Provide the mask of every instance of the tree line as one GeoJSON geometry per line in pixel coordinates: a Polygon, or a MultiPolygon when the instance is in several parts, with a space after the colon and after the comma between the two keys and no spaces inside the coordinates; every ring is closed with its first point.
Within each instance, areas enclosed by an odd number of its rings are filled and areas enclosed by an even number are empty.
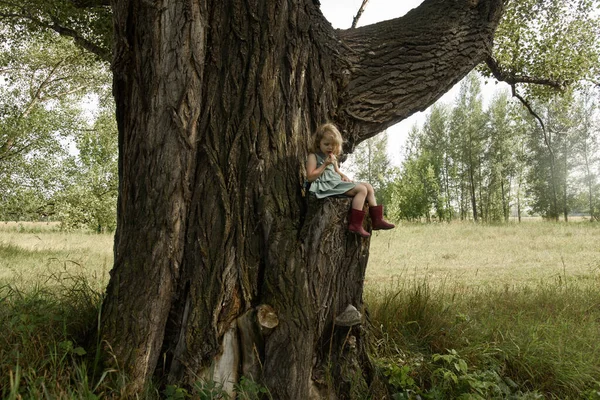
{"type": "Polygon", "coordinates": [[[519,102],[514,100],[508,91],[496,91],[488,106],[484,108],[480,75],[471,72],[461,83],[459,93],[452,104],[436,103],[431,107],[422,126],[414,125],[409,134],[405,157],[399,169],[392,167],[386,154],[387,140],[385,136],[372,139],[360,145],[352,159],[356,179],[369,181],[379,189],[381,200],[389,204],[388,213],[397,219],[450,221],[455,219],[488,222],[503,222],[514,216],[520,221],[522,216],[535,214],[550,220],[568,219],[571,214],[584,214],[597,221],[600,215],[600,125],[597,88],[589,86],[552,95],[538,97],[531,106],[536,112],[537,119],[519,102]]]}
{"type": "MultiPolygon", "coordinates": [[[[387,136],[383,135],[367,140],[357,146],[351,157],[355,179],[369,182],[377,188],[378,201],[388,203],[388,214],[395,219],[451,221],[455,219],[491,222],[508,221],[511,215],[537,214],[552,220],[565,219],[574,213],[584,214],[597,221],[600,213],[599,111],[596,88],[590,86],[556,94],[536,97],[534,106],[541,114],[542,124],[506,91],[497,91],[486,109],[483,103],[480,74],[472,73],[461,82],[460,91],[453,104],[435,103],[430,109],[422,126],[413,126],[409,135],[404,162],[399,168],[394,167],[387,156],[387,136]]],[[[68,41],[39,37],[3,52],[2,65],[1,105],[3,112],[0,127],[3,143],[0,150],[0,216],[2,220],[38,220],[59,221],[64,229],[87,227],[98,232],[114,230],[116,222],[116,200],[118,188],[116,126],[112,99],[108,91],[109,74],[105,65],[92,59],[68,41]],[[97,103],[92,112],[85,107],[92,97],[97,103]]]]}
{"type": "MultiPolygon", "coordinates": [[[[400,168],[394,168],[386,154],[387,138],[383,135],[365,141],[358,146],[352,156],[355,178],[372,183],[377,189],[379,201],[388,204],[388,214],[397,219],[450,221],[454,219],[490,222],[507,221],[511,215],[537,214],[549,219],[568,219],[569,214],[580,213],[597,220],[600,212],[599,157],[599,128],[597,90],[592,86],[536,98],[534,106],[541,114],[542,124],[506,91],[497,91],[488,107],[484,108],[479,75],[473,72],[461,84],[459,93],[453,104],[435,103],[431,108],[423,125],[412,127],[406,146],[406,156],[400,168]]],[[[65,229],[85,227],[98,231],[113,231],[116,223],[117,169],[117,138],[112,99],[108,92],[109,75],[105,67],[65,40],[46,40],[42,37],[11,48],[10,52],[3,52],[1,97],[3,116],[0,123],[3,144],[0,150],[0,219],[5,220],[59,220],[65,229]],[[100,99],[92,112],[85,109],[85,99],[100,99]]]]}

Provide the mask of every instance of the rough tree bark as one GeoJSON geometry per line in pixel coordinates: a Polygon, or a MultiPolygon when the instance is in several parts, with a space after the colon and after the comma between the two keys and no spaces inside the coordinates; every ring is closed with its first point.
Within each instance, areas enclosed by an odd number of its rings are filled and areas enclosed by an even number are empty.
{"type": "Polygon", "coordinates": [[[113,0],[115,47],[113,66],[120,150],[119,173],[118,227],[115,238],[115,262],[102,311],[102,334],[118,363],[131,376],[131,391],[139,390],[152,376],[185,385],[203,379],[221,379],[229,390],[242,373],[264,381],[275,399],[294,399],[348,395],[348,383],[324,388],[324,374],[330,373],[341,383],[351,374],[366,388],[371,379],[361,326],[334,328],[333,321],[349,303],[361,309],[364,272],[368,255],[368,241],[346,233],[347,199],[306,202],[301,191],[309,139],[316,126],[328,119],[340,125],[349,148],[430,105],[487,56],[502,9],[502,0],[428,0],[402,18],[348,31],[334,31],[313,0],[285,0],[272,2],[195,0],[175,1],[113,0]],[[337,370],[326,371],[328,357],[336,359],[337,370]]]}

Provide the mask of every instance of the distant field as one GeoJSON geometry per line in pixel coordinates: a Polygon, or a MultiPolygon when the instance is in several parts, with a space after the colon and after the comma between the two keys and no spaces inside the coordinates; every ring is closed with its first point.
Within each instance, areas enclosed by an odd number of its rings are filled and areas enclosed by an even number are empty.
{"type": "Polygon", "coordinates": [[[367,287],[389,282],[393,277],[422,279],[426,277],[428,282],[467,285],[517,286],[525,284],[535,284],[551,279],[585,279],[600,274],[600,225],[587,222],[553,223],[540,221],[492,226],[467,223],[443,224],[402,224],[395,230],[376,233],[372,242],[367,274],[367,287]]]}
{"type": "MultiPolygon", "coordinates": [[[[530,221],[523,223],[492,226],[467,223],[443,224],[401,224],[396,230],[376,232],[373,237],[366,279],[367,288],[386,285],[397,279],[425,279],[432,284],[465,285],[517,286],[555,279],[586,279],[600,274],[600,225],[585,222],[555,223],[530,221]]],[[[63,271],[75,272],[84,275],[101,286],[106,284],[113,259],[113,235],[59,232],[57,223],[28,223],[0,222],[0,282],[24,285],[43,282],[50,274],[63,271]]]]}
{"type": "Polygon", "coordinates": [[[21,289],[34,285],[44,284],[50,276],[64,273],[68,274],[85,276],[96,287],[104,287],[108,281],[108,273],[112,266],[113,258],[112,248],[113,244],[113,235],[88,234],[79,232],[75,233],[59,232],[57,223],[28,223],[0,222],[0,285],[9,283],[21,289]]]}
{"type": "Polygon", "coordinates": [[[60,222],[28,222],[0,221],[0,232],[45,232],[58,231],[60,227],[60,222]]]}

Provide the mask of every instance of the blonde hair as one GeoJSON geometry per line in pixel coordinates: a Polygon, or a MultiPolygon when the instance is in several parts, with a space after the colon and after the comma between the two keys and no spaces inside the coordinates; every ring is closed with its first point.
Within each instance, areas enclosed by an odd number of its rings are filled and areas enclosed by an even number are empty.
{"type": "Polygon", "coordinates": [[[341,133],[335,125],[331,123],[325,123],[317,128],[313,140],[311,151],[314,153],[320,152],[320,144],[323,139],[326,135],[331,135],[336,145],[334,149],[334,155],[339,156],[342,152],[343,139],[341,133]]]}

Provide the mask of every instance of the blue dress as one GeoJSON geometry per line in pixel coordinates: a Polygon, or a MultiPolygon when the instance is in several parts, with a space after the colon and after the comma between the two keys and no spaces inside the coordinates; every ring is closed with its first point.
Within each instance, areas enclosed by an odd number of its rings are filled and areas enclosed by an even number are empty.
{"type": "MultiPolygon", "coordinates": [[[[341,177],[335,170],[333,164],[329,164],[318,179],[311,182],[309,191],[314,194],[318,199],[331,196],[343,194],[349,190],[353,189],[356,185],[355,183],[342,181],[341,177]]],[[[317,164],[317,168],[321,166],[325,160],[326,156],[322,153],[316,153],[317,164]]]]}

